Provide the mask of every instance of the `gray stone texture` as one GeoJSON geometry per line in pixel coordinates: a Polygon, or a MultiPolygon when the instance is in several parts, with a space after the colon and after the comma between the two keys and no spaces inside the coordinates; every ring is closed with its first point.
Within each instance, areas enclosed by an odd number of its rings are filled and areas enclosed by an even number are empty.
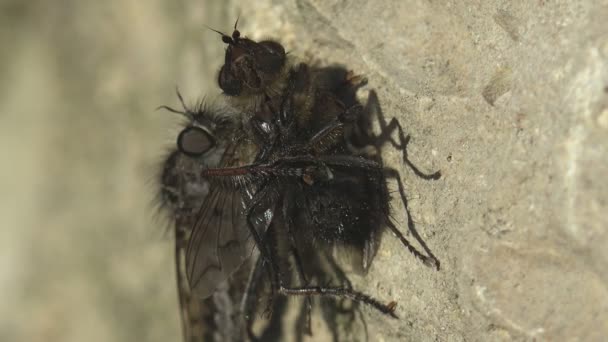
{"type": "MultiPolygon", "coordinates": [[[[441,271],[430,270],[415,259],[389,233],[383,236],[381,247],[367,276],[352,275],[353,286],[379,298],[397,301],[399,320],[392,320],[363,307],[370,341],[602,341],[608,333],[608,1],[372,1],[262,0],[245,4],[204,1],[161,2],[111,1],[26,2],[6,0],[1,2],[0,147],[2,151],[0,222],[0,341],[172,341],[180,338],[170,235],[152,205],[156,167],[175,135],[176,118],[154,109],[161,104],[176,105],[175,84],[191,102],[205,94],[212,100],[220,95],[214,80],[224,52],[219,38],[202,24],[229,32],[238,11],[241,31],[252,38],[275,37],[304,61],[321,65],[340,63],[368,78],[370,84],[359,93],[363,102],[372,88],[378,93],[385,116],[398,118],[411,138],[408,150],[411,161],[424,171],[442,170],[443,177],[437,181],[420,180],[402,161],[400,152],[386,148],[383,155],[387,164],[400,170],[418,232],[441,261],[441,271]]],[[[394,216],[405,232],[405,213],[397,200],[393,203],[394,216]]]]}

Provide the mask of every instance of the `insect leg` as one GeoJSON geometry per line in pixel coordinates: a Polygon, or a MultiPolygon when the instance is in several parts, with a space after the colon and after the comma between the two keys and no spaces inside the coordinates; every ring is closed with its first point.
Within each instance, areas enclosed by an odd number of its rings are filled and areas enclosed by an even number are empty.
{"type": "Polygon", "coordinates": [[[332,147],[337,143],[342,141],[344,133],[344,126],[351,124],[355,121],[362,111],[362,106],[358,105],[355,105],[341,112],[335,119],[331,121],[324,127],[319,130],[310,140],[306,145],[306,150],[312,150],[320,153],[332,147]]]}
{"type": "Polygon", "coordinates": [[[346,288],[338,287],[327,287],[313,286],[293,288],[285,287],[281,285],[279,289],[279,293],[286,295],[299,296],[326,296],[331,297],[346,298],[369,305],[382,313],[390,316],[394,318],[398,318],[394,312],[396,307],[397,303],[393,301],[387,304],[384,304],[370,296],[366,294],[346,288]]]}
{"type": "Polygon", "coordinates": [[[259,250],[264,263],[269,265],[269,274],[272,296],[275,294],[280,286],[282,275],[276,260],[273,256],[272,249],[267,242],[269,237],[267,232],[265,232],[264,239],[259,235],[252,220],[252,215],[255,208],[262,204],[264,199],[268,198],[271,189],[266,181],[266,183],[262,184],[253,196],[246,211],[247,213],[247,224],[250,231],[259,250]]]}
{"type": "Polygon", "coordinates": [[[258,257],[252,270],[243,296],[241,307],[242,307],[242,311],[245,317],[245,328],[248,336],[251,341],[257,341],[258,339],[253,330],[253,326],[255,319],[256,302],[255,300],[257,291],[262,279],[262,275],[264,270],[264,262],[262,257],[258,257]]]}
{"type": "Polygon", "coordinates": [[[246,210],[247,225],[257,247],[260,252],[261,256],[265,261],[270,262],[270,254],[264,241],[258,232],[252,219],[252,215],[256,207],[258,207],[267,196],[271,189],[267,185],[267,183],[263,183],[255,193],[251,199],[246,210]]]}
{"type": "MultiPolygon", "coordinates": [[[[308,285],[308,280],[304,272],[302,262],[298,251],[296,245],[295,237],[292,228],[292,223],[291,219],[289,215],[289,203],[292,202],[288,200],[284,200],[282,210],[285,221],[286,226],[290,244],[290,249],[295,261],[296,267],[297,272],[301,282],[306,286],[308,285]]],[[[305,298],[305,306],[306,323],[305,330],[306,334],[312,336],[311,319],[312,301],[310,297],[305,298]]]]}

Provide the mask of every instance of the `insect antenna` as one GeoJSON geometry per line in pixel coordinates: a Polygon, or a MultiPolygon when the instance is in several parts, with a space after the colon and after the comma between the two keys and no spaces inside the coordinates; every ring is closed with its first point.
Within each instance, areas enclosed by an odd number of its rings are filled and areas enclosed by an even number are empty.
{"type": "Polygon", "coordinates": [[[237,28],[239,19],[240,19],[240,12],[237,16],[237,18],[234,25],[234,28],[233,28],[235,32],[238,32],[237,28]]]}
{"type": "Polygon", "coordinates": [[[177,110],[171,107],[164,105],[162,105],[156,108],[156,110],[163,109],[169,111],[173,113],[180,114],[185,116],[192,121],[194,117],[192,112],[188,109],[180,92],[179,93],[179,89],[176,85],[176,93],[181,104],[183,109],[183,111],[177,110]]]}
{"type": "Polygon", "coordinates": [[[218,30],[212,28],[206,25],[204,25],[206,28],[221,35],[222,39],[222,40],[225,44],[232,45],[236,43],[234,39],[228,35],[218,30]]]}

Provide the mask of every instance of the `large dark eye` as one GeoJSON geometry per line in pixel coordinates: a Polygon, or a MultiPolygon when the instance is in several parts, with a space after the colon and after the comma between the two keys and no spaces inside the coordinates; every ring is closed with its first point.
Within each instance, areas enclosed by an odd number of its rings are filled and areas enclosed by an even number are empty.
{"type": "Polygon", "coordinates": [[[278,57],[280,58],[284,58],[285,56],[285,51],[283,46],[279,43],[274,41],[268,40],[266,41],[261,41],[259,44],[266,49],[268,53],[278,57]]]}
{"type": "Polygon", "coordinates": [[[191,126],[184,129],[179,135],[177,139],[177,145],[179,150],[183,153],[189,156],[197,157],[203,154],[211,149],[215,144],[215,142],[211,135],[204,130],[198,127],[191,126]]]}
{"type": "Polygon", "coordinates": [[[237,96],[241,93],[243,88],[242,83],[231,71],[225,64],[220,70],[218,77],[218,83],[220,87],[226,95],[233,96],[237,96]]]}
{"type": "Polygon", "coordinates": [[[285,63],[285,58],[286,56],[285,51],[282,45],[276,42],[272,41],[263,41],[259,43],[264,49],[264,53],[255,56],[256,62],[257,67],[264,72],[271,73],[277,72],[281,70],[285,63]]]}

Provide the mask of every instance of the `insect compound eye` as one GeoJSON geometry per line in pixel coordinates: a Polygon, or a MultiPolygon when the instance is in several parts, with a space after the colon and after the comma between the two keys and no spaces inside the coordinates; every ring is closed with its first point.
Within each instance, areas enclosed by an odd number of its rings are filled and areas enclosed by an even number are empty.
{"type": "Polygon", "coordinates": [[[274,41],[269,40],[267,41],[261,41],[259,44],[269,53],[275,56],[283,58],[285,57],[285,51],[283,46],[279,43],[274,41]]]}
{"type": "Polygon", "coordinates": [[[276,42],[272,41],[263,41],[258,44],[264,48],[264,53],[263,53],[256,57],[256,64],[261,70],[265,72],[272,73],[277,72],[281,70],[285,63],[285,51],[282,45],[276,42]]]}
{"type": "Polygon", "coordinates": [[[237,96],[241,94],[243,86],[242,82],[231,72],[229,68],[224,65],[220,70],[218,81],[219,86],[223,90],[226,95],[231,96],[237,96]]]}
{"type": "Polygon", "coordinates": [[[177,145],[179,150],[183,153],[189,156],[197,157],[205,153],[211,149],[215,144],[215,142],[211,135],[204,130],[198,127],[190,126],[181,131],[177,139],[177,145]]]}

